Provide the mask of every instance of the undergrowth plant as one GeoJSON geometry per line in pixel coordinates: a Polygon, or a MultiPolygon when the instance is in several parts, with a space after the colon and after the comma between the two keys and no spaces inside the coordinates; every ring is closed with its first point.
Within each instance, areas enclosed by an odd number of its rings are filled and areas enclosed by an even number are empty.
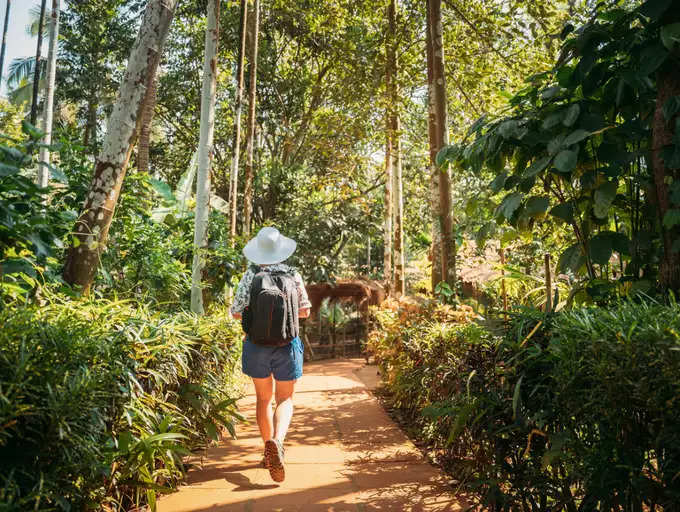
{"type": "Polygon", "coordinates": [[[680,499],[680,400],[680,306],[674,302],[666,306],[652,301],[623,301],[610,308],[582,308],[550,314],[527,308],[512,314],[508,331],[495,333],[480,325],[438,320],[431,310],[410,314],[379,310],[375,315],[376,325],[368,344],[379,362],[389,400],[398,408],[415,435],[427,441],[435,456],[456,478],[460,488],[476,493],[487,510],[564,511],[676,510],[680,499]]]}
{"type": "Polygon", "coordinates": [[[74,301],[46,290],[41,293],[42,306],[29,306],[0,312],[0,448],[0,502],[5,509],[97,509],[103,504],[118,511],[148,503],[155,509],[156,494],[172,491],[186,472],[186,456],[205,447],[209,439],[218,440],[223,430],[234,436],[234,423],[241,420],[234,403],[239,393],[237,363],[240,353],[239,328],[221,308],[202,318],[189,314],[168,315],[130,301],[94,300],[74,301]]]}

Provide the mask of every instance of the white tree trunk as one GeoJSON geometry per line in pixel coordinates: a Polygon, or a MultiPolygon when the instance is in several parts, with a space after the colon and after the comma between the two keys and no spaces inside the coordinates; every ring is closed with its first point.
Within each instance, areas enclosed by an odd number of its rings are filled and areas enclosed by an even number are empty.
{"type": "MultiPolygon", "coordinates": [[[[48,62],[45,98],[45,104],[43,116],[43,124],[42,128],[45,133],[44,143],[48,145],[52,143],[53,112],[54,108],[54,97],[56,77],[56,71],[59,27],[60,11],[60,0],[52,0],[49,49],[48,54],[48,62]]],[[[38,185],[44,188],[48,186],[49,182],[49,168],[45,165],[40,165],[38,171],[38,185]]],[[[42,147],[40,153],[40,161],[46,164],[50,164],[50,150],[46,147],[42,147]]]]}
{"type": "Polygon", "coordinates": [[[205,41],[205,48],[201,105],[200,134],[198,154],[198,163],[193,258],[192,275],[191,310],[199,315],[204,313],[203,299],[202,274],[205,263],[205,257],[203,253],[207,246],[207,234],[210,205],[210,177],[213,155],[217,69],[217,51],[219,36],[219,18],[220,0],[208,0],[208,17],[205,41]]]}
{"type": "Polygon", "coordinates": [[[149,0],[113,109],[108,121],[107,132],[98,156],[91,185],[80,216],[74,227],[75,240],[69,250],[63,275],[66,282],[82,287],[83,293],[88,293],[97,271],[100,253],[106,243],[108,232],[135,140],[149,76],[155,73],[176,6],[176,0],[149,0]]]}

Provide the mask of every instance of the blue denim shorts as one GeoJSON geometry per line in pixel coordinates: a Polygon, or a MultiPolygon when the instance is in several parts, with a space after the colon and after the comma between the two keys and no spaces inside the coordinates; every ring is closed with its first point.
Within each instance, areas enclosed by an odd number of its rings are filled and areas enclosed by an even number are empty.
{"type": "Polygon", "coordinates": [[[303,373],[303,343],[299,337],[294,338],[288,345],[280,347],[273,347],[258,345],[249,341],[247,336],[244,341],[242,355],[242,367],[243,373],[253,378],[266,378],[273,374],[275,379],[281,381],[289,381],[299,379],[303,373]]]}

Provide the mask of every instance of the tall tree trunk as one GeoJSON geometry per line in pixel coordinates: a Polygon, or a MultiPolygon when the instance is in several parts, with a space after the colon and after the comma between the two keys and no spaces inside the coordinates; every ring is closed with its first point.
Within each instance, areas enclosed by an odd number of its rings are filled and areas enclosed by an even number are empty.
{"type": "MultiPolygon", "coordinates": [[[[44,111],[42,128],[45,133],[44,143],[49,146],[52,142],[52,132],[56,75],[57,56],[60,14],[60,0],[52,0],[51,20],[50,29],[50,38],[48,54],[48,62],[44,111]]],[[[46,165],[41,165],[38,170],[38,185],[44,188],[48,186],[49,182],[49,170],[46,165]]],[[[50,150],[46,147],[42,147],[40,153],[40,161],[50,164],[50,150]]]]}
{"type": "Polygon", "coordinates": [[[157,98],[157,78],[152,76],[148,85],[143,108],[140,133],[138,146],[137,167],[139,172],[149,173],[149,156],[151,129],[157,98]]]}
{"type": "Polygon", "coordinates": [[[431,158],[433,174],[438,174],[439,217],[438,221],[441,234],[441,273],[442,279],[455,289],[455,248],[452,242],[451,200],[450,177],[447,169],[438,169],[435,162],[436,155],[448,142],[446,85],[444,65],[443,40],[443,27],[441,17],[441,0],[428,0],[430,40],[432,45],[431,54],[431,66],[432,74],[429,92],[433,109],[434,133],[435,137],[434,144],[431,144],[431,158]]]}
{"type": "Polygon", "coordinates": [[[34,71],[34,78],[32,94],[32,101],[30,115],[30,121],[32,125],[36,126],[37,118],[37,110],[38,94],[40,78],[40,63],[43,35],[44,23],[45,19],[46,3],[47,0],[42,0],[37,37],[37,44],[34,71]]]}
{"type": "Polygon", "coordinates": [[[394,293],[398,296],[405,294],[405,264],[404,241],[403,218],[404,213],[403,192],[402,165],[401,142],[400,135],[401,127],[398,113],[395,118],[394,129],[395,136],[393,150],[395,158],[394,159],[394,208],[395,212],[394,233],[394,262],[395,268],[394,293]]]}
{"type": "Polygon", "coordinates": [[[239,57],[237,69],[237,83],[235,103],[235,114],[233,144],[233,154],[231,170],[230,197],[230,239],[232,246],[236,235],[237,208],[238,200],[238,174],[240,154],[241,134],[241,121],[243,98],[244,76],[244,65],[246,49],[246,43],[248,12],[248,0],[241,0],[240,35],[239,57]]]}
{"type": "Polygon", "coordinates": [[[75,239],[68,251],[66,263],[63,274],[66,282],[82,287],[83,293],[88,293],[97,271],[99,256],[107,241],[108,232],[125,174],[130,155],[134,145],[149,76],[154,76],[174,13],[177,0],[149,0],[113,109],[108,121],[107,132],[103,142],[100,154],[96,161],[92,183],[81,214],[74,227],[75,239]]]}
{"type": "Polygon", "coordinates": [[[389,15],[389,32],[392,38],[391,53],[392,81],[391,96],[388,100],[391,106],[391,127],[394,185],[394,198],[393,202],[394,222],[394,282],[393,291],[398,296],[405,294],[403,231],[403,192],[402,169],[400,111],[399,85],[398,81],[399,65],[397,55],[397,0],[391,0],[389,15]]]}
{"type": "Polygon", "coordinates": [[[0,83],[2,82],[4,69],[4,62],[6,50],[6,42],[10,12],[11,4],[11,0],[6,0],[6,11],[5,15],[3,31],[2,44],[0,51],[0,83]]]}
{"type": "Polygon", "coordinates": [[[250,58],[250,72],[249,99],[247,143],[246,149],[247,155],[245,170],[244,201],[243,226],[243,232],[247,237],[250,233],[250,228],[253,205],[253,184],[254,176],[253,161],[255,126],[256,96],[257,72],[258,50],[259,24],[259,16],[260,4],[259,0],[254,0],[254,9],[253,32],[251,39],[250,58]]]}
{"type": "Polygon", "coordinates": [[[428,131],[430,162],[430,191],[429,198],[432,215],[431,220],[432,238],[430,256],[432,263],[431,283],[433,291],[438,283],[442,281],[442,267],[441,263],[442,249],[442,240],[439,192],[439,173],[435,165],[437,133],[435,115],[433,51],[431,24],[431,15],[430,0],[426,2],[426,44],[428,91],[428,131]]]}
{"type": "Polygon", "coordinates": [[[94,148],[93,154],[96,156],[97,138],[97,114],[98,104],[96,96],[94,92],[92,92],[88,100],[87,109],[87,119],[84,136],[83,144],[86,148],[90,147],[94,148]]]}
{"type": "Polygon", "coordinates": [[[394,205],[393,190],[394,180],[393,176],[394,158],[393,151],[394,135],[393,130],[394,106],[394,68],[396,59],[394,44],[395,36],[394,32],[395,28],[393,21],[395,10],[394,0],[388,0],[387,15],[388,28],[385,43],[386,47],[385,78],[385,94],[386,98],[385,123],[385,176],[384,199],[384,219],[383,238],[384,244],[383,263],[384,279],[388,293],[392,294],[392,248],[394,205]]]}
{"type": "Polygon", "coordinates": [[[217,53],[219,37],[219,18],[220,0],[209,0],[208,7],[208,16],[206,33],[201,105],[200,136],[198,154],[197,183],[193,255],[191,303],[191,310],[195,313],[204,314],[202,277],[205,260],[204,252],[208,244],[207,229],[208,231],[210,188],[210,177],[213,155],[213,149],[217,71],[217,53]]]}
{"type": "MultiPolygon", "coordinates": [[[[677,65],[677,60],[680,56],[680,52],[676,50],[657,74],[657,97],[653,123],[652,161],[657,200],[657,207],[661,223],[662,236],[664,249],[659,271],[659,284],[665,290],[680,292],[680,226],[676,225],[669,228],[664,225],[664,219],[668,211],[672,209],[669,190],[671,184],[680,182],[680,168],[670,168],[663,159],[662,154],[664,147],[673,144],[673,139],[677,137],[676,128],[680,114],[675,114],[672,119],[666,120],[663,111],[663,106],[670,98],[680,96],[680,69],[677,65]]],[[[663,25],[680,22],[680,11],[671,8],[663,18],[663,25]]]]}

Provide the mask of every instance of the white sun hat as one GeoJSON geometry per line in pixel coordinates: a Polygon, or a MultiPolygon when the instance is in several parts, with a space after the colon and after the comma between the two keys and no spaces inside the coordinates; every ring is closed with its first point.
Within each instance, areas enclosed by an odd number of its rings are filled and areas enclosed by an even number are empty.
{"type": "Polygon", "coordinates": [[[295,241],[282,235],[276,228],[270,227],[264,227],[258,233],[255,238],[251,239],[243,249],[243,253],[248,260],[256,264],[273,264],[282,262],[291,256],[295,252],[297,243],[295,241]]]}

